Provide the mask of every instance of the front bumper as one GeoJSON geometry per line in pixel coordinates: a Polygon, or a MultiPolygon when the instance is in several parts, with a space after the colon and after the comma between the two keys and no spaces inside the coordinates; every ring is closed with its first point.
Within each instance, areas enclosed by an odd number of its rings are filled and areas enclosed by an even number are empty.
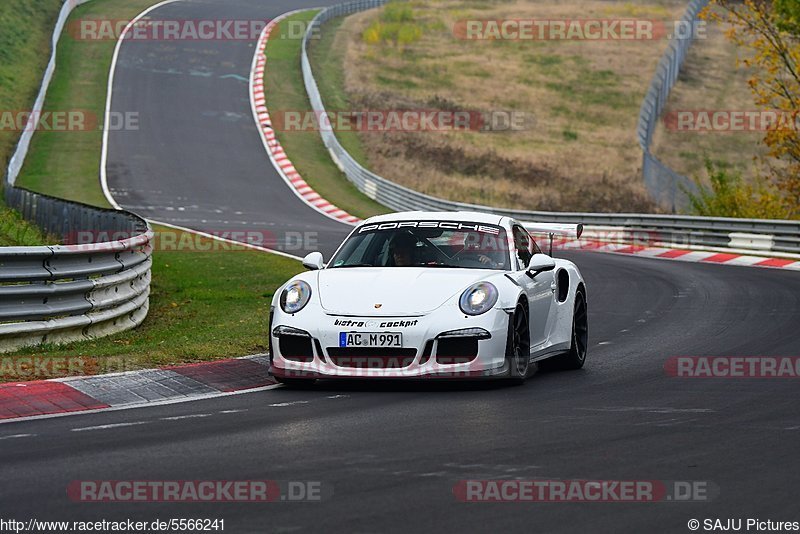
{"type": "Polygon", "coordinates": [[[318,313],[288,315],[276,309],[271,328],[271,374],[281,378],[381,378],[470,379],[500,377],[507,375],[508,371],[505,355],[509,316],[506,311],[498,308],[476,317],[468,317],[459,311],[439,310],[426,316],[412,317],[344,317],[318,313]],[[351,352],[338,346],[341,332],[403,332],[403,349],[359,349],[351,352]],[[455,338],[441,334],[468,329],[465,343],[453,342],[455,338]],[[479,331],[485,332],[482,336],[471,335],[479,331]],[[472,347],[472,350],[458,351],[463,347],[472,347]],[[287,335],[296,336],[287,340],[287,335]]]}

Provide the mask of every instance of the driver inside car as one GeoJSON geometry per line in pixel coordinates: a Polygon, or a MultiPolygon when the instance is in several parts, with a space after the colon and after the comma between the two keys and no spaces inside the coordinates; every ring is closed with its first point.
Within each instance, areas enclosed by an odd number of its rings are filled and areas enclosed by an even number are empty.
{"type": "Polygon", "coordinates": [[[389,245],[389,261],[387,266],[393,266],[402,267],[415,265],[415,258],[418,240],[415,236],[409,233],[402,233],[393,237],[389,245]]]}
{"type": "Polygon", "coordinates": [[[477,261],[489,268],[495,269],[503,267],[503,261],[500,259],[501,255],[498,250],[488,246],[491,243],[483,243],[487,246],[482,247],[480,236],[476,234],[470,234],[465,241],[464,248],[462,252],[464,258],[477,261]],[[482,250],[483,247],[487,250],[482,250]]]}

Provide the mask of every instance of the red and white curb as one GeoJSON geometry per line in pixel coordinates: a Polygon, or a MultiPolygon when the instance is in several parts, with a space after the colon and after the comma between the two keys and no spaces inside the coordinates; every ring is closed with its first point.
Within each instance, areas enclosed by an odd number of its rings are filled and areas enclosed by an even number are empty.
{"type": "Polygon", "coordinates": [[[269,374],[268,356],[259,355],[249,357],[102,375],[72,377],[37,381],[0,384],[0,423],[81,413],[142,407],[205,399],[277,387],[276,382],[269,374]]]}
{"type": "Polygon", "coordinates": [[[352,215],[332,204],[318,194],[302,177],[289,159],[280,143],[277,139],[266,103],[265,90],[265,71],[267,63],[266,48],[271,33],[282,20],[292,15],[305,10],[296,10],[284,14],[270,21],[264,29],[258,41],[251,71],[250,90],[252,110],[265,148],[275,168],[290,188],[309,206],[327,216],[339,221],[356,225],[362,220],[352,215]]]}
{"type": "Polygon", "coordinates": [[[792,259],[759,256],[742,253],[723,251],[692,250],[652,246],[646,246],[604,242],[585,239],[581,239],[559,244],[557,248],[561,250],[586,250],[599,252],[630,255],[649,258],[704,263],[785,269],[800,271],[800,261],[792,259]]]}

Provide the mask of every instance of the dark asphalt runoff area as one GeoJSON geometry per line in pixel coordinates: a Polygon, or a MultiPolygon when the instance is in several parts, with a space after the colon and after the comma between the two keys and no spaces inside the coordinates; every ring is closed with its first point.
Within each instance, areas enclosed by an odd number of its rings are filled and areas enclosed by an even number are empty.
{"type": "MultiPolygon", "coordinates": [[[[587,280],[591,342],[587,364],[583,371],[539,373],[519,388],[494,383],[328,382],[309,390],[272,389],[200,401],[0,425],[0,518],[20,520],[114,520],[225,519],[225,532],[634,532],[687,533],[690,519],[800,521],[795,488],[800,470],[800,400],[798,379],[695,379],[670,377],[663,367],[674,356],[800,356],[800,278],[794,272],[660,260],[587,252],[558,253],[576,262],[587,280]],[[325,498],[318,502],[228,503],[82,503],[68,499],[67,485],[79,480],[261,480],[321,482],[325,498]],[[455,499],[454,486],[473,479],[695,481],[709,489],[710,502],[464,503],[455,499]]],[[[241,221],[282,231],[318,231],[325,246],[336,245],[347,228],[301,206],[272,169],[251,118],[246,84],[221,75],[248,76],[253,47],[249,43],[134,43],[124,45],[116,80],[115,110],[140,110],[143,130],[113,135],[109,165],[111,186],[121,204],[152,218],[200,229],[241,228],[241,221]],[[192,75],[187,66],[210,75],[192,75]]],[[[248,0],[206,0],[177,3],[155,11],[152,16],[178,19],[271,17],[303,3],[248,0]]]]}

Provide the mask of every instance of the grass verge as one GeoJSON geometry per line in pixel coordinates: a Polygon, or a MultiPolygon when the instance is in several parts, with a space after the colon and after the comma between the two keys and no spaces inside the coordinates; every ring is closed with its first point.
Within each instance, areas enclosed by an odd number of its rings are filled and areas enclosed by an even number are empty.
{"type": "Polygon", "coordinates": [[[364,131],[357,133],[372,171],[413,189],[452,200],[524,209],[595,211],[658,211],[640,180],[641,152],[636,142],[636,119],[651,76],[667,44],[666,39],[544,40],[463,39],[458,29],[467,20],[647,19],[667,22],[678,19],[687,5],[681,0],[642,0],[613,4],[597,0],[565,0],[556,4],[513,2],[477,3],[467,0],[433,0],[422,3],[399,3],[351,15],[342,21],[325,53],[336,61],[327,62],[337,89],[328,92],[354,109],[468,112],[488,120],[514,114],[522,123],[520,128],[477,128],[448,131],[364,131]]]}
{"type": "MultiPolygon", "coordinates": [[[[322,96],[325,107],[328,111],[347,111],[353,109],[348,96],[344,90],[345,69],[343,48],[339,42],[342,38],[339,32],[345,18],[339,17],[324,24],[318,40],[311,41],[308,53],[319,91],[322,96]]],[[[356,131],[345,130],[336,132],[337,139],[356,161],[367,168],[368,165],[367,155],[356,131]]]]}
{"type": "MultiPolygon", "coordinates": [[[[362,218],[389,211],[387,208],[363,195],[345,176],[333,162],[317,131],[287,131],[277,126],[276,136],[304,180],[325,199],[351,214],[362,218]]],[[[301,40],[296,38],[281,38],[285,35],[291,35],[289,29],[299,22],[309,22],[318,11],[306,11],[287,18],[272,33],[266,51],[268,59],[265,77],[265,92],[266,102],[274,123],[285,112],[311,113],[312,109],[307,96],[300,67],[301,40]]],[[[332,51],[326,51],[326,46],[318,46],[315,42],[313,58],[315,75],[319,65],[328,65],[332,51]]],[[[351,136],[341,139],[344,146],[360,161],[364,161],[363,153],[359,149],[358,139],[351,136]]],[[[326,81],[321,84],[320,90],[336,87],[336,83],[328,83],[330,76],[317,79],[326,81]]],[[[328,94],[322,92],[327,106],[328,94]]],[[[325,72],[330,73],[334,66],[325,72]]],[[[326,31],[325,35],[334,35],[326,31]]]]}
{"type": "Polygon", "coordinates": [[[56,242],[43,234],[39,228],[23,219],[18,212],[0,204],[0,247],[15,246],[37,246],[51,244],[56,242]]]}
{"type": "MultiPolygon", "coordinates": [[[[50,37],[62,4],[62,0],[3,0],[0,4],[0,110],[3,126],[0,130],[0,164],[3,176],[21,133],[18,129],[6,127],[11,123],[17,124],[18,114],[31,108],[40,87],[42,75],[49,59],[50,37]]],[[[36,227],[24,221],[19,214],[3,205],[0,192],[0,246],[30,246],[46,244],[47,239],[36,227]]]]}
{"type": "MultiPolygon", "coordinates": [[[[50,55],[50,38],[63,0],[1,0],[0,5],[0,112],[12,114],[31,109],[40,87],[42,76],[50,55]]],[[[19,137],[20,131],[0,127],[0,163],[4,173],[19,137]]]]}

